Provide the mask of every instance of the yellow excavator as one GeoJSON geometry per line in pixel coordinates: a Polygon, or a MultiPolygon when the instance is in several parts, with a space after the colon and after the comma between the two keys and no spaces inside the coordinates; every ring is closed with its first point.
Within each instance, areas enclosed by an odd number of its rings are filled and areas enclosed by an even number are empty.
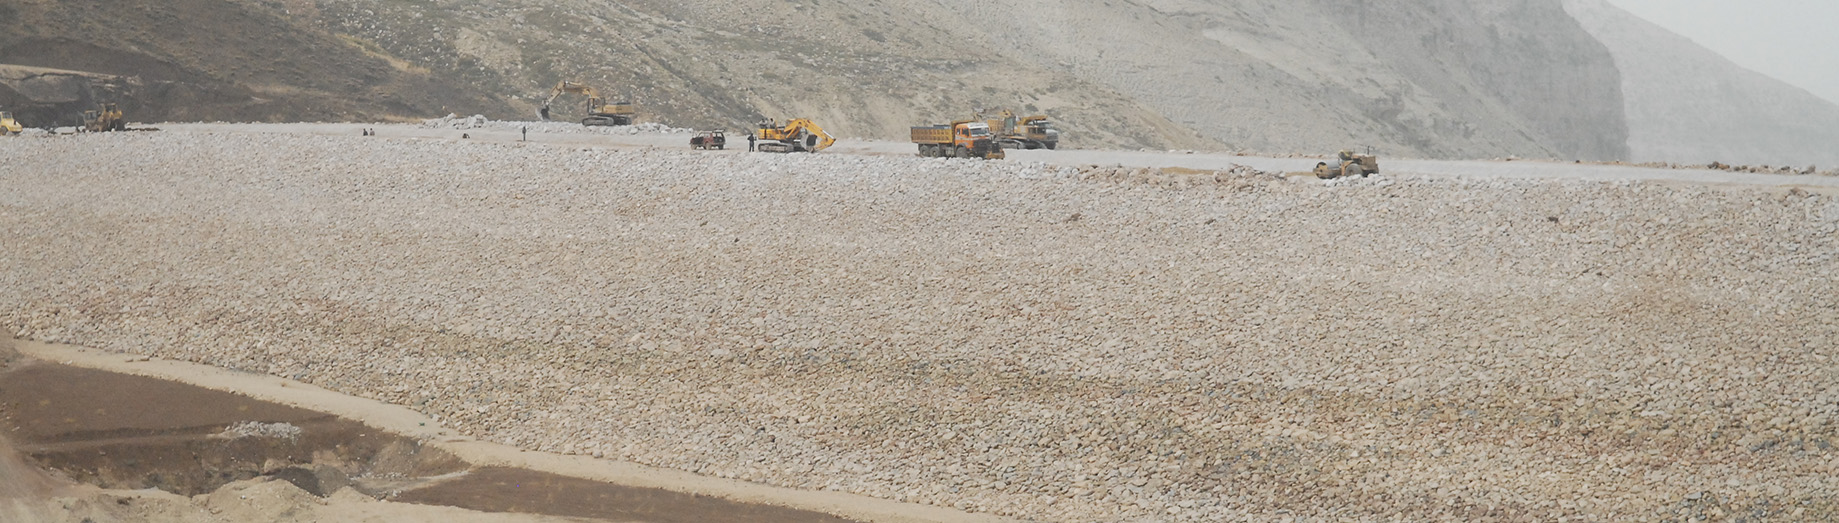
{"type": "Polygon", "coordinates": [[[620,102],[608,105],[598,91],[592,87],[582,83],[563,80],[556,85],[539,110],[539,115],[543,121],[550,121],[550,104],[563,94],[583,94],[587,99],[587,115],[580,122],[585,126],[604,126],[631,125],[635,119],[636,107],[629,102],[620,102]]]}
{"type": "Polygon", "coordinates": [[[1019,116],[1008,110],[1001,110],[997,115],[987,116],[979,112],[977,118],[983,120],[990,126],[992,133],[1005,149],[1056,149],[1060,136],[1060,131],[1055,129],[1050,117],[1045,115],[1019,116]]]}
{"type": "Polygon", "coordinates": [[[754,136],[763,143],[757,144],[756,149],[763,152],[789,153],[796,152],[817,152],[831,147],[837,141],[821,127],[808,119],[799,118],[790,120],[781,125],[770,119],[760,122],[754,136]]]}

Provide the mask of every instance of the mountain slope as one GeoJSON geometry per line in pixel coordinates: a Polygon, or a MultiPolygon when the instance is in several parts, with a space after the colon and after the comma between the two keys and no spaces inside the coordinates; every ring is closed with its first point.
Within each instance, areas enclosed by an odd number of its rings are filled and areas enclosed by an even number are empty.
{"type": "MultiPolygon", "coordinates": [[[[646,118],[689,127],[743,127],[760,118],[812,117],[844,136],[902,139],[907,126],[966,116],[979,107],[1050,113],[1062,122],[1069,147],[1223,148],[1269,152],[1324,152],[1361,146],[1392,156],[1465,158],[1507,155],[1610,160],[1627,156],[1619,77],[1610,54],[1552,0],[1300,0],[1149,0],[1109,2],[1062,0],[950,3],[909,0],[550,0],[182,0],[172,3],[33,0],[0,29],[0,62],[157,77],[165,71],[114,71],[73,51],[71,62],[20,52],[57,36],[100,49],[93,55],[128,54],[171,66],[189,81],[226,86],[277,107],[272,111],[156,110],[151,102],[141,114],[184,114],[198,118],[273,119],[395,119],[472,111],[496,118],[527,118],[558,79],[582,80],[641,105],[646,118]]],[[[557,117],[578,117],[578,99],[558,105],[557,117]]]]}
{"type": "Polygon", "coordinates": [[[1016,55],[1042,57],[1043,66],[1058,65],[1126,92],[1206,134],[1239,147],[1266,151],[1329,150],[1360,143],[1391,154],[1442,157],[1528,155],[1600,159],[1623,154],[1619,81],[1609,55],[1552,1],[1426,2],[1329,0],[1228,2],[1184,0],[1114,3],[1038,0],[967,4],[963,23],[980,24],[995,47],[1016,55]]]}
{"type": "MultiPolygon", "coordinates": [[[[27,106],[22,115],[64,122],[59,116],[93,108],[97,99],[120,100],[134,121],[213,119],[256,120],[380,120],[434,113],[450,106],[468,111],[504,105],[488,81],[428,70],[371,52],[354,42],[291,17],[285,4],[221,0],[23,0],[0,8],[0,63],[87,72],[89,81],[69,84],[58,99],[76,98],[67,102],[44,102],[17,90],[17,84],[0,85],[0,104],[27,106]]],[[[55,122],[38,121],[29,125],[49,125],[55,122]]]]}
{"type": "Polygon", "coordinates": [[[1565,0],[1565,6],[1588,30],[1609,47],[1623,76],[1633,160],[1703,163],[1715,161],[1742,164],[1839,166],[1839,106],[1778,80],[1744,68],[1687,39],[1601,0],[1565,0]]]}
{"type": "Polygon", "coordinates": [[[781,2],[777,1],[567,0],[540,4],[496,1],[442,3],[439,17],[421,17],[433,4],[353,0],[320,3],[326,24],[421,64],[466,56],[537,93],[556,78],[573,77],[620,88],[657,113],[694,125],[724,125],[795,114],[820,118],[847,134],[899,138],[907,125],[968,114],[973,108],[1005,106],[1053,113],[1064,121],[1082,145],[1193,146],[1216,140],[1228,147],[1272,151],[1322,151],[1365,144],[1393,154],[1445,157],[1529,155],[1607,159],[1625,154],[1617,76],[1610,56],[1551,0],[1485,3],[1493,8],[1450,0],[1377,6],[1339,0],[1232,3],[1171,0],[1114,3],[1053,0],[945,4],[907,0],[781,2]]]}

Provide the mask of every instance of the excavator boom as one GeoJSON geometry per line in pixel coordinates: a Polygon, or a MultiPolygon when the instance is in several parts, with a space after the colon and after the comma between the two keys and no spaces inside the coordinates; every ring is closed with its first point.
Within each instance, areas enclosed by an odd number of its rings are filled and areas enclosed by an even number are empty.
{"type": "Polygon", "coordinates": [[[557,84],[539,110],[539,115],[543,121],[549,121],[550,106],[556,99],[565,94],[580,94],[587,98],[587,116],[583,118],[582,123],[589,126],[602,125],[628,125],[632,123],[637,109],[629,103],[607,104],[597,89],[583,83],[564,80],[557,84]]]}
{"type": "Polygon", "coordinates": [[[757,150],[768,152],[817,152],[831,147],[837,141],[819,125],[807,119],[800,118],[787,121],[783,126],[777,125],[770,121],[762,123],[755,136],[763,142],[757,146],[757,150]]]}

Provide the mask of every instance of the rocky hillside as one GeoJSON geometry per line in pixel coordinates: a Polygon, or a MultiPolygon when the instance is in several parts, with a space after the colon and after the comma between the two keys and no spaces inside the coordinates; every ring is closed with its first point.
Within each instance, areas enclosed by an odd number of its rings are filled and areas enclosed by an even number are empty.
{"type": "Polygon", "coordinates": [[[1839,165],[1839,106],[1797,87],[1746,69],[1689,40],[1601,0],[1565,0],[1565,5],[1592,34],[1608,45],[1623,75],[1632,157],[1635,161],[1711,162],[1805,166],[1811,164],[1826,166],[1839,165]]]}
{"type": "MultiPolygon", "coordinates": [[[[1766,164],[1775,152],[1746,130],[1766,128],[1806,104],[1785,96],[1755,96],[1769,80],[1754,76],[1716,113],[1694,113],[1708,121],[1752,121],[1722,134],[1685,134],[1675,107],[1704,105],[1658,88],[1652,66],[1691,44],[1675,37],[1632,33],[1626,38],[1590,34],[1559,0],[1415,1],[1300,0],[1095,2],[1064,0],[952,3],[911,0],[551,0],[539,2],[512,0],[23,0],[0,7],[0,63],[96,73],[51,95],[27,96],[17,75],[0,74],[0,105],[16,108],[29,122],[74,113],[102,98],[124,99],[137,120],[412,120],[454,112],[527,119],[556,80],[582,80],[642,106],[646,119],[684,127],[743,127],[763,117],[817,118],[841,136],[901,139],[907,126],[965,116],[980,107],[1051,113],[1062,121],[1071,147],[1190,148],[1287,153],[1369,148],[1386,155],[1444,158],[1527,157],[1574,159],[1683,159],[1673,150],[1702,151],[1710,140],[1734,151],[1703,160],[1766,164]]],[[[559,105],[557,118],[578,117],[578,99],[559,105]]],[[[1735,70],[1727,64],[1701,60],[1708,69],[1735,70]]]]}
{"type": "Polygon", "coordinates": [[[1057,1],[945,4],[908,0],[780,2],[776,0],[678,1],[446,2],[438,12],[413,2],[321,1],[319,22],[335,31],[363,38],[419,64],[469,59],[535,94],[557,78],[572,77],[620,87],[657,113],[691,125],[729,125],[763,116],[810,115],[830,122],[846,135],[899,137],[907,125],[966,114],[976,107],[1010,107],[1061,116],[1082,144],[1160,147],[1215,146],[1266,151],[1315,151],[1362,145],[1396,154],[1449,157],[1512,154],[1613,159],[1624,152],[1617,76],[1610,56],[1553,1],[1511,3],[1512,9],[1477,8],[1461,1],[1361,11],[1331,0],[1302,3],[1270,1],[1229,7],[1207,2],[1108,3],[1057,1]]]}
{"type": "Polygon", "coordinates": [[[1234,147],[1269,151],[1326,150],[1356,142],[1392,154],[1444,157],[1494,156],[1512,154],[1573,158],[1612,158],[1623,153],[1618,78],[1609,55],[1552,1],[1355,2],[1343,0],[1224,2],[1160,0],[1145,3],[1045,2],[976,3],[966,22],[983,22],[996,47],[1022,56],[1040,56],[1042,66],[1059,66],[1118,88],[1234,147]]]}
{"type": "MultiPolygon", "coordinates": [[[[1617,75],[1608,55],[1552,1],[1371,5],[1336,1],[1220,3],[1178,0],[1117,4],[1047,0],[957,5],[907,0],[561,1],[457,0],[128,0],[123,2],[27,0],[0,7],[0,63],[118,75],[157,85],[86,92],[46,113],[67,112],[100,98],[132,98],[129,110],[141,118],[280,120],[420,118],[453,111],[515,118],[530,114],[551,83],[564,78],[588,81],[641,104],[651,118],[683,126],[741,126],[760,117],[808,116],[848,136],[898,138],[908,125],[962,116],[979,107],[1048,112],[1062,119],[1074,146],[1214,148],[1283,152],[1366,146],[1391,154],[1434,157],[1529,156],[1612,158],[1624,154],[1617,75]],[[211,94],[203,99],[170,96],[175,91],[211,94]]],[[[46,104],[13,92],[0,80],[0,105],[46,104]]]]}
{"type": "Polygon", "coordinates": [[[135,121],[188,120],[385,120],[429,115],[445,109],[482,110],[505,105],[498,92],[509,90],[486,77],[468,76],[453,68],[435,70],[396,59],[379,49],[308,23],[302,1],[264,3],[236,0],[18,0],[0,6],[0,64],[58,69],[53,72],[15,67],[0,72],[0,105],[16,109],[29,126],[60,124],[100,100],[118,100],[135,121]]]}

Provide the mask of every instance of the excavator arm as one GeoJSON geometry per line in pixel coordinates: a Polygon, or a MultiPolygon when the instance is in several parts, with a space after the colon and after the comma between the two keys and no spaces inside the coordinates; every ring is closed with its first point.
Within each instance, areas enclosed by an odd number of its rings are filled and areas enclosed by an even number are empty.
{"type": "Polygon", "coordinates": [[[552,90],[551,94],[544,102],[538,112],[543,121],[549,121],[550,107],[557,98],[565,94],[581,94],[587,98],[586,115],[581,123],[586,126],[631,125],[635,119],[636,109],[630,102],[621,102],[614,104],[607,104],[598,91],[589,85],[565,80],[558,83],[552,90]]]}
{"type": "Polygon", "coordinates": [[[563,80],[552,89],[551,95],[543,102],[539,114],[544,122],[549,120],[549,108],[556,99],[565,94],[581,94],[586,96],[589,100],[590,111],[600,104],[602,99],[597,90],[590,86],[581,83],[563,80]]]}
{"type": "Polygon", "coordinates": [[[789,121],[786,126],[787,136],[807,136],[807,141],[804,145],[811,152],[821,151],[834,145],[836,140],[820,126],[810,120],[801,118],[789,121]],[[808,139],[817,138],[814,142],[808,139]]]}

